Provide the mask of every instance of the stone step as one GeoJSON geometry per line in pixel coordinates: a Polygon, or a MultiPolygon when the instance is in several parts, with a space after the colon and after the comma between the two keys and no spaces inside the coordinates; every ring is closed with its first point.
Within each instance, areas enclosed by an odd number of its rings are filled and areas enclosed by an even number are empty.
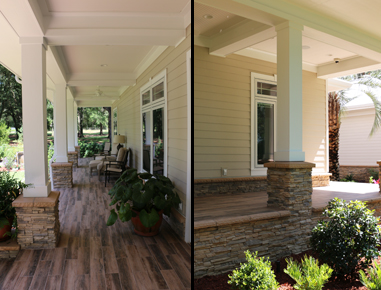
{"type": "Polygon", "coordinates": [[[2,242],[0,242],[0,259],[3,259],[16,258],[17,255],[20,249],[20,246],[15,239],[10,239],[9,240],[2,242]]]}

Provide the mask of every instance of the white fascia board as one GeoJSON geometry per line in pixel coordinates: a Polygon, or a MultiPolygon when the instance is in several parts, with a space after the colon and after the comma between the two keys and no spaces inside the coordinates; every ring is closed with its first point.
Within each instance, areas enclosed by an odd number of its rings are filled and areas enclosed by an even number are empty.
{"type": "MultiPolygon", "coordinates": [[[[156,59],[169,47],[167,46],[154,46],[142,60],[139,64],[135,69],[133,73],[133,74],[136,80],[156,59]]],[[[134,84],[130,84],[128,85],[132,85],[134,84]]]]}
{"type": "MultiPolygon", "coordinates": [[[[292,21],[311,28],[325,33],[332,36],[346,41],[375,52],[380,55],[376,57],[381,57],[381,43],[380,39],[376,38],[357,28],[349,26],[310,10],[301,7],[291,3],[280,0],[234,0],[233,2],[239,3],[271,14],[279,17],[285,20],[292,21]]],[[[373,58],[373,56],[368,56],[369,58],[373,58]]]]}
{"type": "Polygon", "coordinates": [[[148,45],[171,46],[175,46],[178,42],[178,41],[184,37],[186,33],[185,29],[104,29],[48,29],[45,36],[49,45],[53,46],[76,45],[148,45]]]}
{"type": "Polygon", "coordinates": [[[319,78],[326,79],[344,76],[374,70],[381,69],[381,63],[361,56],[349,59],[343,60],[338,63],[333,63],[322,65],[318,67],[317,76],[319,78]]]}
{"type": "Polygon", "coordinates": [[[223,32],[218,34],[210,39],[210,48],[209,50],[211,54],[225,55],[225,56],[248,47],[264,41],[271,38],[276,37],[276,32],[274,27],[266,25],[262,25],[258,27],[258,23],[254,22],[251,20],[245,20],[240,23],[228,29],[223,32]]]}
{"type": "Polygon", "coordinates": [[[53,83],[56,84],[67,83],[67,76],[59,56],[54,47],[48,47],[46,55],[46,70],[53,83]]]}
{"type": "MultiPolygon", "coordinates": [[[[250,48],[249,48],[239,51],[235,52],[235,54],[244,56],[274,63],[277,63],[277,58],[276,54],[274,54],[254,49],[250,48]]],[[[317,73],[317,66],[309,63],[302,63],[302,69],[306,71],[311,71],[309,72],[317,73]]]]}
{"type": "Polygon", "coordinates": [[[338,91],[348,89],[352,86],[352,83],[349,82],[344,80],[338,79],[328,79],[327,82],[327,92],[338,91]]]}

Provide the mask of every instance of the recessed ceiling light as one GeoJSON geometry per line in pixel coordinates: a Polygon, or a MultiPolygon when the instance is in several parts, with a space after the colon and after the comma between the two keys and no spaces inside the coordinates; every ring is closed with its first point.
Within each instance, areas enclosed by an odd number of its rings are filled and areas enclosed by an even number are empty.
{"type": "Polygon", "coordinates": [[[310,49],[310,46],[304,45],[303,44],[302,49],[310,49]]]}
{"type": "Polygon", "coordinates": [[[206,19],[212,19],[213,17],[213,16],[209,14],[205,14],[203,17],[206,19]]]}
{"type": "Polygon", "coordinates": [[[101,64],[100,66],[103,67],[107,67],[109,65],[105,64],[101,64]]]}
{"type": "Polygon", "coordinates": [[[223,30],[221,28],[219,32],[222,33],[223,30]]]}

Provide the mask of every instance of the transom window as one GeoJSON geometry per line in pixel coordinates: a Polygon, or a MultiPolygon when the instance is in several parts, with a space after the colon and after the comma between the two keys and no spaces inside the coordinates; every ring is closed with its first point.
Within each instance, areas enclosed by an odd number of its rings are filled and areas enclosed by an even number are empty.
{"type": "Polygon", "coordinates": [[[277,89],[276,76],[271,76],[253,73],[251,75],[251,147],[251,175],[265,175],[267,170],[263,165],[263,164],[274,160],[276,128],[277,89]]]}
{"type": "Polygon", "coordinates": [[[166,70],[165,70],[153,78],[145,85],[140,89],[141,101],[141,130],[142,134],[141,161],[141,171],[149,172],[152,174],[156,174],[167,175],[167,126],[166,107],[167,95],[166,74],[166,70]]]}

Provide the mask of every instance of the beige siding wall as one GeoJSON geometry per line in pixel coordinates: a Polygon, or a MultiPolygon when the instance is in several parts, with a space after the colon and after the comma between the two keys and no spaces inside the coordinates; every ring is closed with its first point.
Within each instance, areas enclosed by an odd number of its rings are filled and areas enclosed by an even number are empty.
{"type": "Polygon", "coordinates": [[[378,130],[372,137],[368,137],[374,121],[375,112],[374,114],[374,108],[368,108],[370,109],[354,110],[347,111],[345,115],[343,116],[340,131],[339,156],[339,161],[340,165],[352,165],[373,166],[377,166],[377,160],[381,160],[380,146],[381,142],[381,130],[378,130]]]}
{"type": "Polygon", "coordinates": [[[127,147],[131,147],[133,154],[132,165],[140,171],[141,165],[141,141],[142,137],[141,128],[140,99],[140,88],[148,82],[149,78],[154,77],[165,69],[167,70],[167,107],[168,165],[168,177],[174,182],[183,204],[183,209],[181,214],[185,216],[186,201],[187,147],[187,78],[186,53],[191,47],[190,29],[187,29],[187,38],[180,44],[176,47],[169,47],[144,72],[137,80],[136,85],[127,89],[122,95],[120,100],[113,104],[113,109],[117,106],[118,114],[118,134],[125,134],[127,137],[127,147]]]}
{"type": "MultiPolygon", "coordinates": [[[[221,177],[221,168],[228,168],[228,177],[250,176],[251,162],[251,150],[250,145],[251,139],[251,97],[250,92],[251,88],[250,77],[251,72],[271,75],[276,74],[276,64],[246,57],[237,55],[231,55],[225,58],[208,55],[208,49],[195,46],[194,73],[194,159],[195,179],[221,177]]],[[[316,78],[316,74],[303,71],[303,147],[306,154],[306,161],[317,163],[317,172],[325,172],[324,166],[326,161],[325,144],[325,122],[326,115],[325,98],[325,81],[316,78]]]]}

